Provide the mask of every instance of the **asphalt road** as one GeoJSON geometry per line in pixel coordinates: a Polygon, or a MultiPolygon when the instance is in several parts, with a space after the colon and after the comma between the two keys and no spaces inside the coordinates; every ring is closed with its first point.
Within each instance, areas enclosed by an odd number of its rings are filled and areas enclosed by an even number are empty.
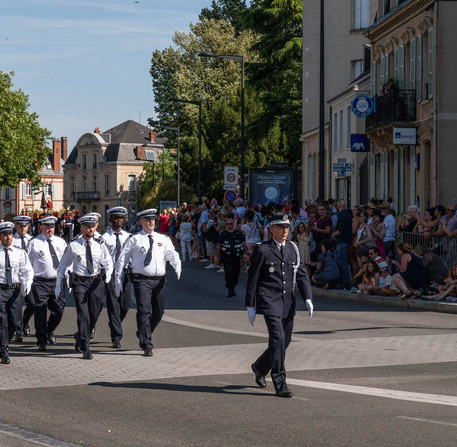
{"type": "Polygon", "coordinates": [[[293,339],[286,360],[289,384],[294,393],[292,400],[275,398],[271,381],[264,390],[256,386],[249,366],[267,345],[265,325],[260,317],[252,328],[248,322],[243,302],[244,276],[237,288],[238,297],[226,299],[223,275],[194,262],[184,264],[182,279],[177,282],[173,270],[168,273],[168,299],[166,316],[154,335],[154,355],[151,359],[141,356],[136,337],[135,309],[131,309],[124,323],[125,334],[120,352],[114,352],[110,347],[106,310],[101,315],[93,345],[94,359],[86,362],[74,352],[72,335],[76,328],[76,315],[70,299],[61,325],[56,332],[59,344],[44,354],[36,351],[33,337],[11,347],[11,365],[0,365],[0,447],[18,447],[42,445],[67,446],[364,446],[455,446],[457,442],[457,321],[455,315],[399,310],[316,298],[314,318],[308,319],[303,303],[299,303],[293,339]]]}

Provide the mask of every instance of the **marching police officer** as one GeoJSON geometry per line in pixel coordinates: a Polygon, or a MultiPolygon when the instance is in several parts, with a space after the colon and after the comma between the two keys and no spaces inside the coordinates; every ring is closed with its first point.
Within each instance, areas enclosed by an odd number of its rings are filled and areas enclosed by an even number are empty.
{"type": "MultiPolygon", "coordinates": [[[[28,233],[33,219],[29,216],[22,214],[13,218],[15,233],[13,237],[13,245],[26,251],[29,243],[33,237],[28,233]]],[[[29,322],[34,313],[35,305],[31,296],[27,295],[21,299],[25,300],[26,307],[23,313],[22,317],[16,330],[16,335],[15,342],[23,342],[23,335],[28,336],[30,332],[29,322]]]]}
{"type": "Polygon", "coordinates": [[[152,350],[153,346],[151,340],[152,334],[161,320],[164,313],[166,294],[166,281],[165,277],[167,260],[173,266],[179,280],[181,272],[181,261],[169,237],[159,233],[154,232],[155,225],[157,218],[157,209],[148,209],[137,214],[143,230],[129,237],[126,242],[117,263],[115,271],[116,293],[119,297],[123,287],[122,281],[125,267],[130,263],[137,306],[137,321],[139,344],[145,356],[153,356],[152,350]]]}
{"type": "Polygon", "coordinates": [[[28,256],[34,271],[34,277],[30,295],[35,305],[35,324],[37,343],[39,351],[46,351],[47,341],[52,345],[56,344],[54,332],[61,321],[65,306],[65,299],[63,286],[59,295],[55,295],[57,272],[58,267],[67,245],[63,239],[55,235],[55,227],[58,220],[56,216],[41,216],[38,221],[40,234],[30,241],[28,252],[28,256]],[[49,320],[47,322],[47,308],[50,312],[49,320]]]}
{"type": "Polygon", "coordinates": [[[22,310],[22,297],[27,294],[30,290],[33,278],[33,271],[25,250],[13,246],[13,232],[14,224],[10,222],[2,222],[0,225],[0,327],[0,363],[9,365],[10,361],[8,351],[9,341],[13,336],[20,321],[22,310]]]}
{"type": "MultiPolygon", "coordinates": [[[[122,326],[122,322],[129,310],[131,297],[129,280],[128,275],[124,275],[123,280],[123,289],[119,297],[116,295],[114,274],[111,281],[106,284],[107,307],[112,344],[113,348],[117,349],[121,348],[120,341],[123,335],[122,326]]],[[[110,216],[110,222],[111,226],[101,237],[109,251],[112,257],[114,265],[116,265],[123,246],[130,234],[122,229],[124,219],[127,214],[127,209],[120,206],[112,208],[107,211],[110,216]]]]}
{"type": "Polygon", "coordinates": [[[265,376],[271,369],[271,377],[278,397],[291,398],[293,394],[289,389],[286,382],[285,359],[285,352],[291,340],[295,311],[295,299],[294,288],[296,284],[301,295],[305,302],[311,318],[313,310],[311,286],[308,275],[295,244],[287,240],[290,227],[287,215],[275,215],[270,219],[269,226],[273,238],[256,245],[251,256],[246,289],[246,296],[245,301],[250,322],[254,324],[256,313],[263,314],[269,332],[269,346],[251,366],[255,375],[256,383],[262,388],[266,386],[265,376]]]}
{"type": "Polygon", "coordinates": [[[77,353],[83,351],[83,359],[89,360],[93,358],[90,348],[90,332],[94,328],[98,318],[101,305],[104,299],[104,285],[101,273],[102,267],[105,271],[105,283],[110,282],[113,269],[112,259],[105,245],[99,240],[94,239],[95,226],[98,220],[95,216],[84,216],[78,219],[82,235],[68,245],[58,267],[55,295],[60,295],[61,287],[66,270],[72,267],[70,286],[73,290],[77,312],[78,330],[75,334],[75,349],[77,353]]]}

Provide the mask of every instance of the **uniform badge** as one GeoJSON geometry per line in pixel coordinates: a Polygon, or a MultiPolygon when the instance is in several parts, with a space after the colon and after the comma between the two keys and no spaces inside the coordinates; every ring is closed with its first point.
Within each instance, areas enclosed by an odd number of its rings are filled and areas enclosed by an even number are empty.
{"type": "Polygon", "coordinates": [[[274,273],[275,270],[273,266],[270,266],[269,268],[269,272],[272,273],[274,273]]]}
{"type": "Polygon", "coordinates": [[[77,257],[77,261],[80,262],[82,258],[81,257],[79,254],[77,257]]]}
{"type": "Polygon", "coordinates": [[[39,256],[43,257],[44,256],[44,252],[42,251],[41,251],[37,254],[39,254],[39,256]]]}
{"type": "Polygon", "coordinates": [[[141,247],[140,251],[141,253],[145,253],[146,249],[143,247],[141,247]]]}
{"type": "Polygon", "coordinates": [[[164,244],[161,243],[159,241],[157,245],[160,247],[164,244]]]}
{"type": "Polygon", "coordinates": [[[109,246],[110,250],[110,251],[114,253],[115,249],[115,247],[116,246],[113,245],[109,246]]]}

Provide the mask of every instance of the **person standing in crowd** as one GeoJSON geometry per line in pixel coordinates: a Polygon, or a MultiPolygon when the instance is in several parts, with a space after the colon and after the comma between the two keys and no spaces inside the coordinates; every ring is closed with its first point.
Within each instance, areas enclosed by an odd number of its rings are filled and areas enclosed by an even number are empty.
{"type": "MultiPolygon", "coordinates": [[[[106,284],[107,310],[108,314],[111,339],[113,348],[118,350],[121,346],[120,342],[123,336],[122,323],[130,307],[131,292],[130,289],[129,275],[125,274],[123,278],[123,289],[119,297],[116,295],[115,286],[115,279],[113,274],[110,282],[106,284]]],[[[122,248],[130,234],[122,228],[125,218],[128,213],[126,208],[120,206],[108,209],[110,227],[101,237],[111,255],[114,266],[116,265],[122,250],[122,248]]]]}
{"type": "Polygon", "coordinates": [[[55,235],[55,228],[57,221],[56,216],[43,216],[38,220],[40,234],[30,242],[28,250],[28,256],[34,271],[34,276],[30,294],[31,299],[35,306],[35,311],[34,318],[38,350],[43,352],[47,350],[47,345],[48,341],[52,345],[56,345],[56,340],[54,332],[61,321],[65,306],[65,298],[63,286],[59,295],[55,295],[56,282],[58,265],[63,255],[67,245],[63,239],[55,235]],[[47,312],[48,308],[50,312],[49,320],[47,320],[47,312]]]}
{"type": "Polygon", "coordinates": [[[232,297],[236,296],[235,286],[237,285],[241,268],[241,263],[243,259],[243,253],[248,253],[248,250],[243,233],[239,230],[235,229],[235,217],[233,213],[228,213],[226,220],[226,230],[219,234],[216,247],[215,260],[216,264],[219,264],[219,258],[221,258],[224,269],[227,292],[227,297],[232,297]]]}
{"type": "Polygon", "coordinates": [[[395,258],[395,243],[396,225],[396,221],[394,217],[391,212],[390,203],[385,201],[378,206],[381,208],[381,212],[384,217],[384,221],[383,222],[386,229],[385,237],[383,241],[386,261],[388,261],[395,258]]]}
{"type": "Polygon", "coordinates": [[[182,221],[179,227],[180,239],[182,254],[182,262],[186,262],[186,254],[187,252],[190,261],[192,261],[192,225],[187,214],[183,214],[182,221]]]}
{"type": "Polygon", "coordinates": [[[13,232],[14,224],[10,222],[2,222],[0,225],[0,327],[0,363],[5,364],[9,364],[10,362],[8,349],[9,341],[13,336],[16,329],[20,322],[21,317],[23,296],[29,293],[33,278],[33,270],[25,250],[13,246],[13,232]]]}
{"type": "Polygon", "coordinates": [[[349,247],[351,246],[353,237],[352,234],[352,219],[350,214],[346,208],[346,201],[342,199],[338,201],[337,206],[339,214],[334,235],[336,243],[337,261],[341,269],[341,282],[344,288],[348,288],[349,286],[350,271],[349,264],[349,247]]]}
{"type": "MultiPolygon", "coordinates": [[[[32,237],[29,233],[29,229],[31,225],[32,221],[31,217],[26,215],[20,215],[13,218],[14,224],[14,228],[16,232],[13,237],[13,245],[18,248],[27,251],[27,249],[32,237]]],[[[32,297],[27,294],[22,298],[25,302],[26,306],[16,331],[15,342],[23,342],[23,335],[28,336],[30,332],[29,322],[35,311],[35,304],[32,297]]]]}
{"type": "Polygon", "coordinates": [[[313,235],[313,239],[316,243],[316,250],[319,254],[321,252],[320,248],[323,242],[329,239],[332,229],[332,220],[328,213],[327,207],[322,204],[321,203],[318,207],[319,220],[314,225],[310,226],[310,230],[313,235]]]}
{"type": "Polygon", "coordinates": [[[70,207],[67,207],[67,208],[61,219],[63,230],[64,238],[67,244],[70,243],[73,238],[74,220],[72,215],[70,212],[70,207]]]}
{"type": "Polygon", "coordinates": [[[286,241],[290,226],[287,216],[276,215],[269,222],[272,239],[256,245],[253,252],[247,279],[245,302],[250,323],[254,324],[256,313],[263,314],[269,332],[269,346],[251,366],[254,373],[257,385],[262,388],[266,387],[265,377],[270,370],[277,397],[288,398],[294,396],[287,386],[285,366],[285,352],[291,340],[295,311],[295,297],[294,288],[296,283],[300,294],[305,302],[311,318],[313,312],[312,293],[308,274],[298,254],[298,250],[293,242],[286,241]]]}
{"type": "Polygon", "coordinates": [[[68,268],[71,272],[70,286],[73,290],[77,313],[78,330],[74,335],[76,341],[75,346],[76,352],[83,352],[83,359],[90,360],[94,357],[90,350],[90,333],[95,327],[105,295],[105,288],[103,281],[101,268],[105,270],[104,274],[106,283],[110,282],[113,270],[113,262],[106,245],[99,240],[94,238],[95,230],[98,219],[93,215],[86,215],[77,220],[81,226],[81,236],[72,241],[67,247],[58,267],[55,293],[58,297],[61,292],[62,281],[68,268]]]}
{"type": "Polygon", "coordinates": [[[137,321],[139,344],[145,356],[153,356],[152,334],[162,319],[164,312],[166,297],[166,261],[170,263],[174,269],[179,280],[181,273],[181,262],[178,254],[168,236],[154,232],[155,225],[157,218],[157,209],[148,209],[138,213],[142,227],[142,231],[128,238],[118,260],[115,271],[116,294],[119,296],[123,289],[123,276],[125,267],[130,263],[137,306],[137,321]]]}
{"type": "Polygon", "coordinates": [[[254,219],[255,213],[251,210],[247,210],[245,214],[246,223],[242,225],[241,230],[243,232],[248,249],[248,254],[251,254],[256,244],[262,241],[262,229],[257,220],[254,219]]]}

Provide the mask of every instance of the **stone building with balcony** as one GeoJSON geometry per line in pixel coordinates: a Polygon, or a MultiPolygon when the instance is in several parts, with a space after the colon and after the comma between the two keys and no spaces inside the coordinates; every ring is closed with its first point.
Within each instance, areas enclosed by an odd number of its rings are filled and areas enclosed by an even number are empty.
{"type": "Polygon", "coordinates": [[[155,162],[159,159],[159,154],[164,152],[164,138],[156,138],[154,131],[132,120],[129,120],[103,132],[96,128],[93,133],[86,133],[81,136],[69,156],[64,166],[65,188],[65,205],[79,210],[81,214],[93,211],[102,214],[101,223],[104,227],[108,225],[108,217],[105,212],[110,208],[116,206],[125,206],[129,212],[129,222],[133,222],[136,216],[138,199],[138,193],[144,174],[144,163],[148,161],[155,162]]]}
{"type": "Polygon", "coordinates": [[[455,55],[457,51],[457,28],[454,23],[457,16],[457,3],[439,0],[378,0],[378,20],[364,33],[370,42],[372,51],[371,74],[371,95],[375,101],[375,112],[366,118],[366,132],[372,143],[372,152],[368,158],[369,184],[369,195],[385,199],[392,197],[396,212],[404,213],[409,205],[418,205],[422,210],[430,206],[442,204],[457,196],[457,177],[454,172],[457,160],[454,148],[455,131],[457,123],[457,85],[455,81],[457,74],[455,55]],[[411,139],[401,137],[408,133],[411,139]]]}

